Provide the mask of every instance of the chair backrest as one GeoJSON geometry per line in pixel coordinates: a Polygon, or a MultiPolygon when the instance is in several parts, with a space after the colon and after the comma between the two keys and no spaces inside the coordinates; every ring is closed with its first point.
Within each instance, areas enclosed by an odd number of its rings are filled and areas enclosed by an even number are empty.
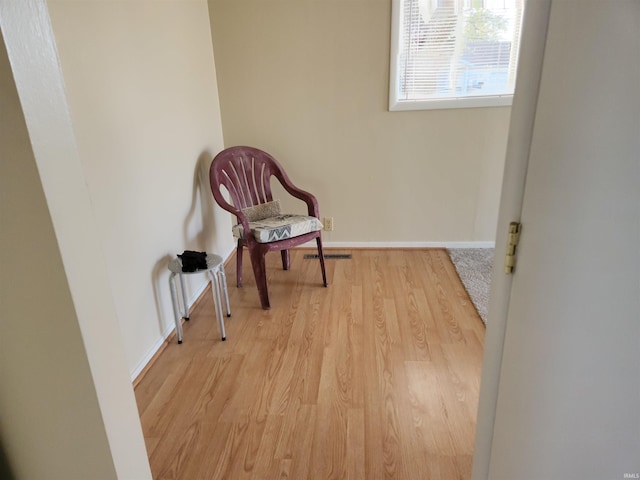
{"type": "Polygon", "coordinates": [[[271,176],[276,175],[279,179],[287,178],[280,164],[269,154],[256,148],[244,146],[229,147],[216,155],[212,162],[210,169],[210,180],[212,192],[216,201],[222,206],[227,203],[222,196],[220,189],[221,184],[227,189],[234,207],[238,210],[268,202],[273,200],[270,183],[271,176]]]}

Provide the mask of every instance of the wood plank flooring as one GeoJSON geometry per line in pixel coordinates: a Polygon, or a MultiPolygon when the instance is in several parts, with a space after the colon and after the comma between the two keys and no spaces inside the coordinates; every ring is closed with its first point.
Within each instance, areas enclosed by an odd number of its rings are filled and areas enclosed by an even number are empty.
{"type": "Polygon", "coordinates": [[[354,259],[326,260],[329,288],[322,287],[318,260],[302,259],[307,250],[291,251],[291,271],[282,271],[279,253],[267,255],[271,310],[261,310],[247,254],[244,267],[244,288],[235,288],[235,260],[226,268],[233,317],[226,319],[227,341],[221,343],[210,293],[199,303],[184,327],[184,343],[171,342],[135,389],[153,475],[156,480],[245,479],[435,479],[470,479],[485,327],[473,307],[444,249],[418,250],[332,250],[328,253],[352,253],[354,259]]]}

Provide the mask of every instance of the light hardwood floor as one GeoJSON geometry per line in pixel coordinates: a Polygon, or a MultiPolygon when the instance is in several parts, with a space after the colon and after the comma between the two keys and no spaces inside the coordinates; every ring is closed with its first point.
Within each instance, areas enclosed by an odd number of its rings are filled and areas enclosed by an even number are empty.
{"type": "Polygon", "coordinates": [[[154,479],[318,479],[428,479],[441,480],[470,479],[485,328],[465,292],[445,251],[436,249],[417,250],[329,250],[324,253],[353,253],[353,260],[326,260],[330,287],[322,288],[319,261],[302,258],[309,250],[293,250],[291,271],[282,271],[279,253],[267,255],[271,311],[261,311],[248,256],[245,261],[243,289],[236,289],[234,261],[226,268],[233,316],[226,321],[227,341],[221,343],[210,293],[197,305],[184,329],[184,344],[170,343],[135,389],[154,479]]]}

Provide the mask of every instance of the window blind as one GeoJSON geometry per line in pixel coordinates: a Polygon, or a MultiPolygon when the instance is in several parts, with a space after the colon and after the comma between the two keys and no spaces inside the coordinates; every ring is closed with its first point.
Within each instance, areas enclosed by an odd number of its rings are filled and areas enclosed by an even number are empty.
{"type": "Polygon", "coordinates": [[[396,78],[392,82],[396,87],[396,102],[404,102],[495,96],[511,96],[514,90],[524,0],[397,0],[400,4],[399,8],[397,50],[396,78]]]}

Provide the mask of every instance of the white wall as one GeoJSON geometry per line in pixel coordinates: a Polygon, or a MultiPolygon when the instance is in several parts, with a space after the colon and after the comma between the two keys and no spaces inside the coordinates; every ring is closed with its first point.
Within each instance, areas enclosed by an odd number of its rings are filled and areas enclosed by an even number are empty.
{"type": "MultiPolygon", "coordinates": [[[[223,146],[214,63],[206,1],[144,1],[128,2],[105,0],[87,2],[48,0],[49,7],[83,168],[105,254],[117,316],[125,343],[126,358],[132,377],[137,374],[174,326],[166,266],[170,257],[186,249],[205,250],[227,255],[233,249],[228,215],[214,206],[208,184],[208,167],[211,159],[223,146]]],[[[206,277],[193,275],[189,294],[193,300],[206,284],[206,277]]]]}
{"type": "Polygon", "coordinates": [[[494,240],[510,111],[510,107],[400,112],[388,112],[391,0],[268,1],[248,0],[209,0],[225,145],[249,144],[267,150],[283,163],[294,182],[317,195],[322,215],[335,217],[335,231],[323,235],[326,242],[354,242],[397,243],[490,241],[494,240]]]}
{"type": "Polygon", "coordinates": [[[1,308],[0,363],[0,434],[13,474],[18,478],[88,478],[92,473],[101,478],[116,478],[98,402],[53,227],[47,206],[3,42],[0,46],[0,168],[0,215],[3,233],[0,237],[0,300],[1,308]],[[67,461],[72,456],[77,458],[77,462],[67,461]],[[67,437],[60,443],[58,435],[67,437]]]}
{"type": "Polygon", "coordinates": [[[79,479],[150,478],[151,474],[111,298],[103,255],[94,228],[94,221],[78,157],[47,13],[44,2],[33,0],[20,2],[0,2],[0,23],[11,61],[10,66],[3,44],[0,53],[0,109],[2,113],[0,129],[0,178],[2,234],[0,238],[1,285],[0,388],[0,434],[11,473],[17,478],[79,479]]]}
{"type": "MultiPolygon", "coordinates": [[[[640,50],[640,3],[635,0],[591,0],[577,3],[564,0],[541,0],[529,3],[536,16],[527,15],[523,48],[529,90],[517,85],[506,175],[513,185],[505,184],[500,216],[505,228],[508,221],[522,221],[523,228],[518,247],[516,272],[508,279],[493,282],[480,401],[477,446],[474,456],[474,479],[591,479],[638,478],[640,474],[640,364],[638,360],[640,295],[640,189],[640,97],[634,93],[640,83],[640,64],[628,61],[640,50]]],[[[506,230],[500,230],[497,245],[506,244],[506,230]]]]}

